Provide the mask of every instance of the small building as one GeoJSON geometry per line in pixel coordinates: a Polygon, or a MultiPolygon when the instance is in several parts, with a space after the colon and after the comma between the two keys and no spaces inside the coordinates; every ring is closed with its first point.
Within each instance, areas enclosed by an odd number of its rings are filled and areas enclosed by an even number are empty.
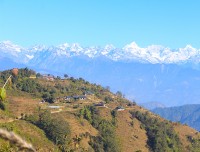
{"type": "Polygon", "coordinates": [[[52,75],[43,75],[42,78],[47,80],[50,81],[54,81],[54,76],[52,75]]]}
{"type": "Polygon", "coordinates": [[[36,79],[36,75],[30,75],[30,77],[28,78],[32,79],[36,79]]]}
{"type": "Polygon", "coordinates": [[[74,100],[85,100],[86,98],[86,96],[85,95],[81,95],[79,96],[73,96],[74,100]]]}
{"type": "Polygon", "coordinates": [[[101,107],[105,107],[105,103],[104,102],[100,102],[96,104],[93,105],[96,106],[101,107]]]}
{"type": "Polygon", "coordinates": [[[68,101],[72,99],[72,96],[67,96],[63,98],[65,99],[63,100],[68,101]]]}
{"type": "Polygon", "coordinates": [[[115,110],[120,111],[124,111],[126,109],[122,106],[119,106],[115,108],[117,109],[115,110]]]}
{"type": "Polygon", "coordinates": [[[79,96],[73,96],[74,101],[75,100],[78,100],[79,98],[79,96]]]}
{"type": "Polygon", "coordinates": [[[86,98],[86,96],[84,95],[82,95],[80,96],[79,97],[80,100],[85,100],[86,98]]]}

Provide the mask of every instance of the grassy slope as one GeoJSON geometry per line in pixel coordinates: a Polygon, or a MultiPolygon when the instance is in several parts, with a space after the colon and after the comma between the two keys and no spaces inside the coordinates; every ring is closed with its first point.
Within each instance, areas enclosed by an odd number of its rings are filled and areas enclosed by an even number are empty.
{"type": "MultiPolygon", "coordinates": [[[[56,151],[57,147],[50,141],[47,139],[43,131],[37,127],[31,124],[21,120],[16,120],[12,122],[2,123],[0,123],[0,128],[3,128],[14,132],[20,136],[28,142],[32,143],[32,144],[37,150],[42,152],[49,151],[53,150],[56,151]]],[[[7,147],[9,148],[12,147],[8,142],[1,140],[0,141],[0,151],[4,151],[6,146],[7,147]]]]}
{"type": "MultiPolygon", "coordinates": [[[[29,123],[22,120],[15,120],[15,117],[20,117],[21,113],[28,114],[32,113],[39,105],[40,99],[36,98],[29,94],[20,91],[8,92],[9,97],[7,99],[9,103],[8,106],[9,110],[6,112],[0,110],[1,117],[0,118],[0,127],[6,128],[17,133],[29,142],[30,142],[40,151],[49,151],[52,149],[54,151],[58,148],[49,140],[48,140],[43,131],[37,127],[29,123]]],[[[141,150],[145,152],[149,150],[147,146],[147,137],[145,129],[141,127],[141,122],[135,118],[131,120],[131,116],[128,110],[133,110],[143,112],[148,111],[138,106],[131,107],[126,107],[124,103],[118,102],[112,102],[109,104],[107,104],[108,108],[98,108],[100,111],[100,116],[108,120],[112,120],[111,112],[115,107],[119,105],[123,105],[127,109],[124,111],[118,112],[116,117],[117,121],[116,133],[121,146],[122,151],[130,152],[132,151],[141,150]]],[[[82,120],[75,115],[81,107],[77,109],[73,109],[72,107],[67,107],[61,112],[52,114],[57,116],[62,117],[70,124],[71,132],[71,138],[75,138],[87,132],[94,136],[98,135],[98,131],[89,124],[87,120],[82,120]]],[[[191,144],[187,138],[188,135],[195,139],[200,139],[200,135],[193,129],[189,127],[178,124],[174,124],[174,128],[176,132],[177,132],[185,151],[187,151],[187,147],[191,146],[191,144]]],[[[81,141],[79,147],[76,149],[87,149],[92,151],[88,143],[89,139],[85,136],[81,141]]],[[[68,85],[71,83],[70,80],[51,82],[40,81],[40,83],[44,85],[55,85],[55,83],[60,83],[63,85],[68,85]]],[[[87,104],[91,104],[103,100],[92,95],[88,100],[82,101],[84,106],[84,102],[87,102],[87,104]]],[[[0,139],[1,148],[5,148],[10,145],[6,142],[0,139]]],[[[119,101],[119,98],[114,95],[106,93],[114,98],[114,101],[119,101]]],[[[151,117],[157,117],[161,122],[163,119],[151,113],[151,117]]],[[[92,87],[92,84],[87,84],[87,87],[92,87]]],[[[74,148],[74,142],[70,145],[74,148]]]]}
{"type": "Polygon", "coordinates": [[[193,139],[200,139],[200,135],[199,132],[198,132],[194,129],[189,127],[189,126],[177,124],[178,123],[174,123],[174,128],[175,130],[178,134],[182,144],[182,146],[183,144],[185,149],[183,150],[187,151],[187,148],[192,146],[187,137],[191,136],[193,139]]]}
{"type": "MultiPolygon", "coordinates": [[[[89,142],[89,138],[82,137],[81,136],[84,134],[88,133],[93,136],[99,135],[98,134],[98,130],[97,130],[91,126],[88,122],[89,121],[87,121],[83,119],[82,120],[75,116],[74,113],[68,112],[60,112],[62,113],[57,113],[54,115],[61,117],[63,117],[65,121],[67,121],[69,123],[71,131],[71,138],[75,138],[77,137],[81,137],[81,140],[80,143],[79,148],[82,149],[87,150],[92,149],[88,143],[89,142]]],[[[74,143],[72,143],[71,146],[75,149],[76,147],[74,143]]]]}
{"type": "MultiPolygon", "coordinates": [[[[15,92],[14,92],[10,90],[6,93],[9,95],[6,102],[7,102],[7,106],[8,110],[4,111],[0,110],[0,116],[1,114],[0,121],[0,128],[3,128],[14,132],[19,135],[24,139],[32,144],[37,150],[38,151],[44,152],[49,151],[57,151],[58,148],[48,139],[43,131],[34,125],[31,124],[25,121],[16,119],[17,118],[21,117],[21,113],[25,114],[29,114],[35,111],[35,110],[39,104],[38,99],[34,99],[31,95],[24,92],[19,91],[15,92]]],[[[13,146],[10,145],[7,141],[1,140],[0,141],[0,151],[4,151],[11,150],[13,146]]],[[[14,151],[16,150],[15,148],[14,151]]]]}
{"type": "Polygon", "coordinates": [[[128,152],[132,152],[134,148],[135,152],[136,150],[140,150],[144,152],[147,152],[148,150],[147,146],[146,148],[147,141],[147,137],[146,132],[145,130],[140,128],[141,122],[136,119],[133,120],[129,117],[131,117],[130,113],[127,111],[120,111],[122,112],[118,112],[117,121],[118,121],[117,130],[117,134],[118,136],[121,141],[122,146],[122,150],[128,152]],[[132,125],[131,123],[133,123],[133,127],[132,125]]]}
{"type": "MultiPolygon", "coordinates": [[[[117,127],[116,132],[121,144],[122,151],[130,152],[140,150],[143,152],[148,152],[149,150],[147,145],[147,141],[148,137],[147,138],[146,131],[141,126],[142,123],[138,120],[134,118],[135,119],[131,119],[131,114],[130,116],[129,110],[139,111],[143,113],[149,111],[138,106],[133,106],[135,107],[127,107],[125,111],[119,111],[117,115],[117,127]]],[[[186,152],[188,151],[188,147],[192,146],[191,142],[188,140],[188,136],[190,136],[194,139],[196,139],[200,140],[200,133],[195,130],[196,129],[191,128],[188,126],[175,123],[173,123],[173,126],[176,133],[177,133],[184,151],[186,152]]],[[[102,117],[111,120],[111,115],[109,115],[109,114],[111,110],[104,108],[100,108],[100,113],[102,117]]],[[[160,122],[165,120],[159,116],[149,112],[152,118],[158,118],[160,122]]],[[[112,104],[111,107],[113,107],[119,104],[112,104]]],[[[199,147],[200,149],[200,144],[199,147]]]]}

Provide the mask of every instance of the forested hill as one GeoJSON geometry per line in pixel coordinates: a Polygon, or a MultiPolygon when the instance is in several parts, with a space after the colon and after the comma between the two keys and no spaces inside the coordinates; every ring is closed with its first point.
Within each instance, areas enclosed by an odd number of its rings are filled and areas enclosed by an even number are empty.
{"type": "MultiPolygon", "coordinates": [[[[109,91],[109,87],[103,87],[98,84],[92,84],[81,78],[70,77],[65,73],[64,78],[56,77],[49,74],[42,75],[32,70],[26,68],[24,69],[19,69],[18,74],[14,74],[9,70],[0,72],[0,86],[2,92],[2,87],[10,74],[12,79],[8,82],[5,88],[7,97],[4,101],[1,97],[0,123],[0,127],[16,133],[34,146],[36,151],[43,152],[56,151],[69,152],[80,152],[84,151],[95,152],[160,152],[164,151],[185,152],[197,152],[200,148],[200,136],[199,132],[187,126],[177,123],[173,123],[158,116],[130,101],[124,98],[120,91],[113,93],[109,91]]],[[[0,138],[0,151],[20,151],[16,146],[0,138]]]]}
{"type": "Polygon", "coordinates": [[[158,114],[162,117],[169,120],[176,122],[179,122],[183,124],[187,124],[192,127],[200,131],[200,104],[192,104],[190,105],[186,105],[177,107],[161,108],[157,108],[152,111],[157,114],[158,114]]]}

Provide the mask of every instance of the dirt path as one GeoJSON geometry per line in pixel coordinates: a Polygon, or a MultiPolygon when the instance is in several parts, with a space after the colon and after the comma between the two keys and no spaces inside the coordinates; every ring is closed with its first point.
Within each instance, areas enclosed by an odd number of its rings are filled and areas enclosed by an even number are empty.
{"type": "Polygon", "coordinates": [[[17,119],[10,118],[7,120],[0,120],[0,123],[7,123],[15,121],[17,119]]]}
{"type": "Polygon", "coordinates": [[[60,109],[56,111],[51,111],[51,113],[58,113],[64,110],[60,109]]]}

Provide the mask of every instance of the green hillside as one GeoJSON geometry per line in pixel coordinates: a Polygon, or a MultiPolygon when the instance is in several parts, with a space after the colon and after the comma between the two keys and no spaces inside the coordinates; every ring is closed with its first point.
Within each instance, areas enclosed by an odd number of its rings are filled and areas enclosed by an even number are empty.
{"type": "MultiPolygon", "coordinates": [[[[197,152],[200,148],[200,134],[195,130],[189,127],[167,121],[135,104],[122,97],[122,93],[119,91],[115,94],[109,91],[109,87],[103,87],[97,84],[92,84],[81,78],[77,79],[66,75],[64,80],[59,77],[54,77],[50,75],[42,75],[26,68],[20,69],[17,76],[13,76],[11,81],[5,87],[7,96],[6,100],[1,100],[0,121],[0,127],[14,132],[33,145],[37,151],[45,152],[54,151],[59,151],[80,152],[84,151],[95,152],[143,152],[154,151],[152,152],[171,151],[177,152],[181,151],[185,152],[192,151],[197,152]]],[[[0,151],[18,151],[16,145],[11,144],[7,141],[0,139],[0,151]]],[[[2,86],[11,73],[11,69],[0,73],[0,86],[2,86]]]]}

